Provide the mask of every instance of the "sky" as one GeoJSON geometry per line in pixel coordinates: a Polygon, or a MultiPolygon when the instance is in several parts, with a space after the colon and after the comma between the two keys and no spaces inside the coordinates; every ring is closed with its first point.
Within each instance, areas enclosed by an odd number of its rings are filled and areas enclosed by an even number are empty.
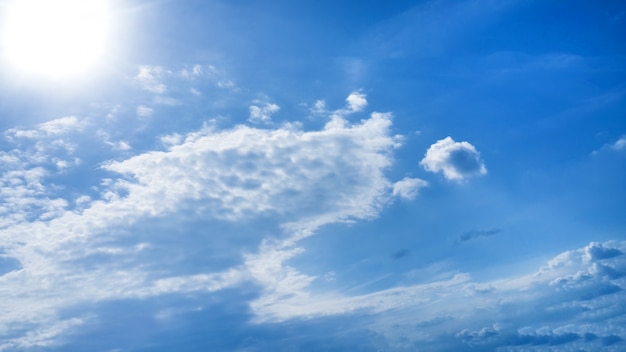
{"type": "Polygon", "coordinates": [[[136,0],[82,1],[3,0],[0,7],[0,351],[618,351],[626,349],[626,3],[618,1],[462,0],[389,1],[271,0],[136,0]]]}

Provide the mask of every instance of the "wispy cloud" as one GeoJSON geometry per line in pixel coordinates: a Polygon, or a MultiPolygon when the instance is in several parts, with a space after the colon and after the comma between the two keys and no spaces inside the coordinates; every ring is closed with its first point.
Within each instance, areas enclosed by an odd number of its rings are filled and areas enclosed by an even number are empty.
{"type": "Polygon", "coordinates": [[[420,189],[429,185],[426,181],[416,178],[405,178],[395,183],[394,182],[392,194],[407,200],[413,200],[418,194],[420,189]]]}
{"type": "Polygon", "coordinates": [[[461,242],[466,242],[481,238],[490,237],[494,236],[502,232],[502,230],[498,229],[491,229],[489,230],[471,230],[464,233],[459,237],[458,241],[461,242]]]}
{"type": "Polygon", "coordinates": [[[165,84],[161,82],[161,78],[169,71],[164,70],[164,68],[160,66],[143,65],[139,67],[139,71],[135,78],[139,84],[141,88],[147,91],[158,94],[163,94],[168,90],[165,84]]]}

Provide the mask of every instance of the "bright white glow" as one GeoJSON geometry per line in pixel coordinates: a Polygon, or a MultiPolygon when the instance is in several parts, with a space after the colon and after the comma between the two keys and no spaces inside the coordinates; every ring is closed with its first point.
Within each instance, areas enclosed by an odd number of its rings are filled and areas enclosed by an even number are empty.
{"type": "Polygon", "coordinates": [[[107,0],[15,0],[7,9],[2,30],[2,50],[5,57],[14,67],[24,73],[42,75],[53,77],[62,78],[83,73],[101,58],[105,50],[109,21],[107,0]]]}

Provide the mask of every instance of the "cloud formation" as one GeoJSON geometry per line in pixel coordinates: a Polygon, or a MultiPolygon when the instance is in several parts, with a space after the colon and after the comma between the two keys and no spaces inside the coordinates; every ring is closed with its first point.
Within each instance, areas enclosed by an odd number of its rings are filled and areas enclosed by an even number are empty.
{"type": "Polygon", "coordinates": [[[407,177],[395,183],[394,182],[392,194],[407,200],[413,200],[418,194],[420,189],[428,186],[428,183],[426,181],[416,178],[409,178],[407,177]]]}
{"type": "Polygon", "coordinates": [[[280,108],[277,104],[257,102],[258,105],[251,105],[249,108],[250,113],[248,121],[255,123],[264,123],[266,124],[271,122],[271,116],[280,110],[280,108]]]}
{"type": "Polygon", "coordinates": [[[430,146],[420,164],[428,171],[435,173],[442,172],[445,178],[449,180],[461,181],[473,176],[485,175],[487,170],[481,158],[479,153],[474,146],[465,141],[461,142],[455,142],[451,137],[447,137],[438,141],[430,146]]]}
{"type": "MultiPolygon", "coordinates": [[[[358,123],[343,121],[341,125],[328,125],[317,131],[304,131],[290,125],[275,129],[259,129],[243,126],[220,130],[209,124],[199,130],[182,135],[166,135],[167,150],[146,152],[126,159],[104,162],[101,167],[111,178],[102,179],[95,198],[83,194],[75,200],[76,208],[69,207],[70,201],[61,198],[54,211],[34,217],[29,213],[20,213],[21,207],[35,207],[39,211],[55,200],[46,198],[42,179],[48,173],[42,168],[32,168],[19,161],[19,156],[3,153],[2,158],[15,160],[15,166],[24,180],[24,192],[30,192],[35,200],[44,199],[31,205],[16,202],[25,195],[14,196],[16,204],[4,208],[7,218],[15,218],[0,229],[0,238],[6,258],[19,262],[20,268],[1,275],[0,330],[8,348],[23,346],[45,346],[56,341],[59,335],[88,321],[86,316],[74,316],[71,324],[59,325],[61,311],[86,303],[95,304],[113,300],[140,299],[185,292],[209,293],[249,282],[261,283],[268,290],[263,297],[284,289],[294,289],[286,283],[281,260],[298,253],[295,243],[325,224],[375,217],[379,211],[391,198],[392,187],[384,173],[391,163],[391,152],[398,142],[396,137],[390,136],[391,114],[373,112],[370,117],[358,123]],[[259,230],[244,232],[250,245],[261,244],[257,254],[251,247],[245,256],[242,248],[228,249],[234,257],[210,270],[176,271],[188,259],[168,253],[168,232],[162,228],[158,233],[147,236],[140,229],[148,224],[166,218],[173,226],[183,216],[219,224],[246,224],[256,219],[264,219],[273,236],[259,230]],[[21,335],[21,326],[34,330],[51,332],[43,336],[21,335]]],[[[13,174],[7,174],[1,190],[16,189],[13,174]]],[[[229,243],[229,236],[206,236],[208,243],[229,243]]],[[[202,254],[203,260],[219,260],[219,253],[202,254]]],[[[183,235],[174,243],[187,243],[183,235]]],[[[107,133],[102,138],[111,143],[107,133]]]]}

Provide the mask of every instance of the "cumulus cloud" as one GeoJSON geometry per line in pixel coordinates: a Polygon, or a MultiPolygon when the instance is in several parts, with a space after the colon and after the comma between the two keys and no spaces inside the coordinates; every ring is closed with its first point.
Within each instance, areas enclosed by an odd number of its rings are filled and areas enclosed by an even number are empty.
{"type": "Polygon", "coordinates": [[[395,183],[394,182],[392,194],[407,200],[413,200],[418,194],[420,189],[429,185],[426,181],[416,178],[409,178],[407,177],[395,183]]]}
{"type": "Polygon", "coordinates": [[[257,102],[258,105],[251,105],[249,108],[250,113],[248,121],[255,123],[270,123],[272,115],[280,110],[280,108],[278,105],[271,103],[267,103],[257,102]]]}
{"type": "Polygon", "coordinates": [[[357,112],[361,111],[366,107],[368,103],[366,99],[366,95],[360,92],[356,91],[351,93],[350,94],[346,99],[346,101],[348,105],[348,109],[352,111],[353,112],[357,112]]]}
{"type": "Polygon", "coordinates": [[[447,137],[438,141],[430,146],[420,164],[424,169],[433,173],[442,172],[447,180],[461,181],[473,176],[482,175],[486,174],[487,170],[481,158],[479,153],[474,146],[465,141],[461,142],[455,142],[451,137],[447,137]]]}
{"type": "MultiPolygon", "coordinates": [[[[34,330],[43,331],[54,326],[60,311],[79,304],[189,292],[212,292],[247,282],[275,284],[266,294],[271,295],[299,286],[304,289],[307,276],[293,271],[294,287],[284,280],[282,260],[299,253],[296,242],[325,224],[375,217],[391,196],[391,185],[384,173],[391,163],[391,150],[397,142],[390,134],[391,114],[373,113],[369,118],[355,124],[327,127],[317,131],[303,131],[292,125],[274,129],[259,129],[243,126],[221,131],[209,126],[187,134],[166,136],[161,140],[169,145],[166,151],[151,151],[123,160],[106,162],[101,166],[113,178],[101,180],[99,198],[84,196],[71,198],[78,208],[69,211],[62,203],[59,211],[45,217],[25,216],[0,228],[0,241],[8,258],[19,261],[22,269],[1,275],[0,330],[4,336],[20,336],[19,326],[29,326],[34,330]],[[154,251],[169,247],[159,243],[165,234],[141,237],[141,231],[133,231],[132,227],[166,218],[170,224],[185,214],[216,222],[238,224],[262,217],[269,222],[278,242],[267,239],[258,251],[236,259],[237,251],[233,252],[232,264],[204,272],[170,271],[184,259],[169,255],[155,255],[154,251]]],[[[41,179],[45,174],[42,169],[33,169],[21,176],[28,186],[24,191],[39,192],[44,188],[41,179]]],[[[263,242],[264,231],[247,231],[247,240],[254,244],[263,242]]],[[[7,175],[2,190],[14,189],[15,175],[7,175]]],[[[216,236],[214,241],[228,241],[228,236],[216,236]]],[[[13,155],[2,154],[8,161],[13,155]]]]}
{"type": "Polygon", "coordinates": [[[340,126],[344,123],[347,116],[364,110],[368,104],[365,94],[359,91],[352,91],[345,100],[347,104],[343,107],[332,111],[327,110],[326,102],[323,100],[317,100],[310,110],[313,114],[331,117],[328,123],[328,126],[340,126]]]}

